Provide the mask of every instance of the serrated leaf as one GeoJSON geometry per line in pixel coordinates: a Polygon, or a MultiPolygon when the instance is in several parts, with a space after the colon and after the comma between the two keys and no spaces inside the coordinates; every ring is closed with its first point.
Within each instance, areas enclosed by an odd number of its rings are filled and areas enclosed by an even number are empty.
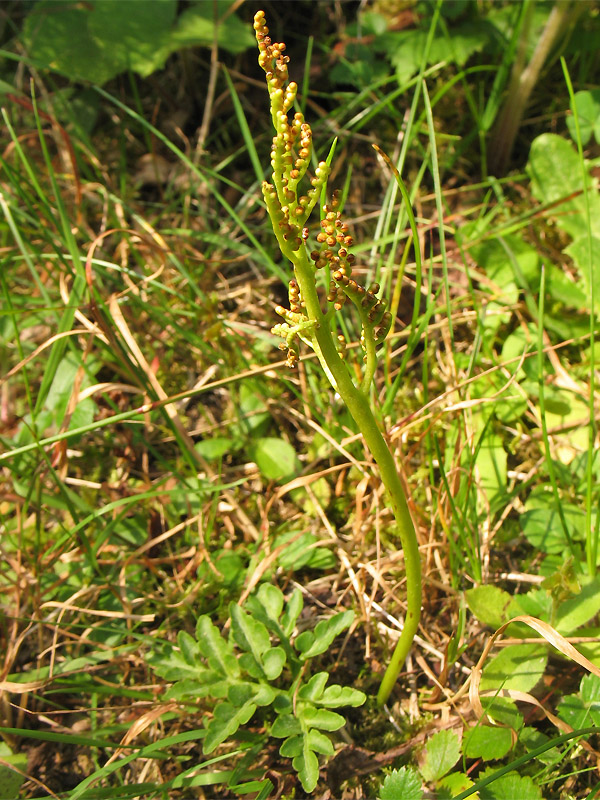
{"type": "Polygon", "coordinates": [[[438,800],[450,800],[472,786],[473,782],[468,776],[461,772],[455,772],[446,776],[438,783],[437,790],[437,796],[438,800]]]}
{"type": "Polygon", "coordinates": [[[345,723],[345,718],[339,714],[325,709],[298,703],[296,711],[296,715],[305,725],[323,730],[334,731],[340,729],[345,723]]]}
{"type": "Polygon", "coordinates": [[[198,619],[196,630],[197,641],[200,650],[207,660],[210,668],[232,678],[238,678],[240,674],[240,669],[231,644],[223,638],[208,616],[204,615],[198,619]]]}
{"type": "Polygon", "coordinates": [[[479,725],[468,732],[465,739],[464,752],[467,757],[472,758],[481,758],[486,761],[503,758],[509,751],[513,745],[512,732],[509,728],[492,727],[484,725],[479,725]]]}
{"type": "Polygon", "coordinates": [[[509,593],[496,586],[490,585],[484,585],[470,589],[465,592],[465,597],[468,607],[477,619],[484,624],[496,629],[507,621],[507,612],[513,598],[509,593]]]}
{"type": "MultiPolygon", "coordinates": [[[[531,778],[527,776],[521,777],[517,772],[513,771],[500,777],[480,790],[479,797],[483,800],[522,800],[542,800],[542,796],[540,787],[536,786],[531,778]]],[[[486,771],[480,778],[490,774],[486,771]]]]}
{"type": "Polygon", "coordinates": [[[460,757],[460,742],[458,736],[452,731],[446,730],[442,730],[432,736],[428,741],[426,747],[426,757],[420,771],[424,779],[429,782],[436,782],[442,778],[456,763],[460,757]]]}
{"type": "Polygon", "coordinates": [[[319,705],[331,708],[346,706],[351,706],[356,707],[362,705],[366,700],[366,694],[359,690],[354,689],[350,687],[343,687],[336,684],[327,687],[318,702],[319,705]]]}
{"type": "Polygon", "coordinates": [[[290,714],[279,715],[275,721],[271,729],[271,735],[277,738],[283,738],[296,736],[302,733],[302,728],[300,723],[296,717],[290,714]]]}
{"type": "Polygon", "coordinates": [[[351,625],[354,619],[354,612],[350,610],[338,613],[326,620],[319,622],[312,633],[307,631],[297,637],[295,644],[297,649],[301,654],[301,659],[306,660],[327,651],[335,638],[343,631],[351,625]]]}
{"type": "Polygon", "coordinates": [[[413,768],[407,767],[401,767],[400,769],[394,770],[391,774],[387,775],[379,792],[378,800],[421,800],[423,793],[421,786],[421,781],[417,773],[413,768]]]}
{"type": "Polygon", "coordinates": [[[313,702],[317,702],[321,697],[329,676],[327,672],[319,672],[312,676],[308,683],[304,685],[299,689],[298,694],[299,698],[313,702]]]}
{"type": "Polygon", "coordinates": [[[319,776],[319,766],[317,757],[314,752],[310,749],[307,737],[304,738],[301,754],[293,758],[292,764],[297,773],[303,788],[305,792],[310,793],[315,789],[319,776]]]}
{"type": "Polygon", "coordinates": [[[101,85],[124,70],[131,69],[144,76],[161,67],[169,54],[168,34],[176,13],[176,3],[172,0],[137,0],[135,15],[122,0],[103,0],[99,2],[73,3],[58,7],[49,0],[37,3],[25,20],[23,35],[30,56],[43,65],[61,70],[73,80],[87,80],[101,85]]]}

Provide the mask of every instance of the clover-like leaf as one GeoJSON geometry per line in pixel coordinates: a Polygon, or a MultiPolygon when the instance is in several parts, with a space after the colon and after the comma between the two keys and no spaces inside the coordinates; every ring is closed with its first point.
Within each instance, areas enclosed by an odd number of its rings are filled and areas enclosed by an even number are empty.
{"type": "Polygon", "coordinates": [[[208,661],[209,667],[227,677],[238,678],[240,674],[240,669],[231,644],[223,638],[208,616],[204,615],[198,619],[196,630],[197,643],[200,651],[208,661]]]}
{"type": "Polygon", "coordinates": [[[294,757],[298,755],[302,752],[304,737],[302,734],[298,734],[286,738],[282,744],[279,751],[280,755],[287,757],[294,757]]]}
{"type": "Polygon", "coordinates": [[[304,700],[307,700],[314,703],[320,700],[321,698],[329,676],[327,672],[319,672],[312,676],[308,683],[301,687],[298,692],[298,697],[304,700]]]}
{"type": "Polygon", "coordinates": [[[271,735],[277,738],[284,738],[296,736],[302,733],[302,727],[298,719],[291,714],[285,714],[279,716],[275,721],[271,729],[271,735]]]}
{"type": "Polygon", "coordinates": [[[303,608],[303,600],[301,591],[299,589],[295,589],[287,603],[281,618],[281,627],[288,638],[293,632],[298,618],[303,608]]]}
{"type": "Polygon", "coordinates": [[[213,752],[218,746],[232,736],[242,724],[247,723],[256,710],[257,705],[250,701],[238,708],[230,702],[223,702],[217,705],[214,710],[214,716],[207,726],[207,733],[204,742],[203,749],[206,754],[213,752]]]}
{"type": "Polygon", "coordinates": [[[275,680],[281,673],[286,662],[286,655],[284,649],[278,646],[276,647],[272,647],[263,654],[262,664],[266,678],[270,681],[275,680]]]}
{"type": "Polygon", "coordinates": [[[308,742],[311,750],[324,755],[334,755],[334,748],[332,743],[328,736],[327,736],[317,729],[311,729],[308,733],[308,742]]]}
{"type": "Polygon", "coordinates": [[[343,687],[337,684],[333,684],[327,687],[318,701],[318,704],[324,706],[331,708],[346,706],[350,706],[357,707],[363,704],[366,700],[366,694],[359,690],[354,689],[350,687],[343,687]]]}
{"type": "Polygon", "coordinates": [[[315,707],[311,705],[298,702],[296,714],[306,726],[323,730],[334,731],[340,729],[345,723],[345,718],[339,714],[325,709],[315,707]]]}
{"type": "Polygon", "coordinates": [[[278,587],[270,583],[265,582],[261,584],[256,594],[256,598],[263,607],[268,617],[273,620],[278,620],[282,611],[284,603],[284,595],[278,587]]]}
{"type": "Polygon", "coordinates": [[[222,675],[212,670],[206,669],[200,669],[195,672],[193,677],[183,679],[176,682],[167,691],[165,695],[165,700],[177,700],[185,698],[198,698],[208,696],[216,699],[226,697],[230,686],[230,682],[228,678],[223,679],[222,675]]]}
{"type": "Polygon", "coordinates": [[[230,612],[232,624],[232,632],[235,642],[244,650],[252,654],[259,664],[262,660],[262,655],[270,646],[270,641],[269,634],[264,624],[245,612],[236,604],[232,603],[230,606],[230,612]]]}
{"type": "Polygon", "coordinates": [[[319,622],[313,631],[306,631],[299,635],[295,642],[296,649],[300,652],[302,660],[306,660],[327,651],[333,641],[340,633],[351,625],[354,619],[354,612],[350,610],[338,613],[326,620],[319,622]]]}
{"type": "Polygon", "coordinates": [[[308,793],[312,792],[316,786],[319,776],[319,766],[317,757],[311,748],[307,739],[305,736],[303,743],[302,752],[297,756],[293,758],[292,765],[297,772],[304,791],[308,793]]]}

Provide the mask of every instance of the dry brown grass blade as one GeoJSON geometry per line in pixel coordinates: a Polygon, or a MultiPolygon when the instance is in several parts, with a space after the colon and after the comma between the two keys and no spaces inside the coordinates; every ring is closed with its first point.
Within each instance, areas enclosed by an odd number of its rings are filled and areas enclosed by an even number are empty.
{"type": "Polygon", "coordinates": [[[477,663],[471,670],[471,674],[465,683],[454,695],[443,702],[432,704],[423,704],[427,710],[437,710],[445,707],[448,703],[454,704],[468,692],[472,703],[482,708],[477,696],[483,666],[493,646],[509,625],[517,622],[521,622],[529,626],[566,657],[574,661],[591,673],[600,678],[600,669],[582,654],[549,624],[529,615],[519,615],[504,623],[489,639],[477,663]]]}
{"type": "Polygon", "coordinates": [[[123,753],[123,747],[127,745],[134,740],[152,724],[162,716],[169,712],[176,712],[179,708],[177,703],[171,702],[172,703],[162,704],[152,709],[136,719],[122,739],[120,745],[108,760],[105,765],[106,766],[116,760],[123,753]]]}

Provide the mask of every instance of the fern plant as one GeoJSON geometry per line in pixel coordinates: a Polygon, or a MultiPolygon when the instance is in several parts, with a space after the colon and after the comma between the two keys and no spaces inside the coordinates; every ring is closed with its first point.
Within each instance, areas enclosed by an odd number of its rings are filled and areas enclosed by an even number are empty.
{"type": "Polygon", "coordinates": [[[263,10],[255,14],[254,27],[259,49],[259,63],[266,75],[272,121],[275,131],[271,153],[272,179],[262,185],[263,195],[281,253],[292,264],[293,276],[289,282],[289,309],[279,305],[275,310],[284,320],[271,330],[282,339],[281,348],[287,351],[287,363],[292,368],[298,360],[300,340],[314,351],[328,379],[348,408],[377,464],[394,514],[404,554],[407,583],[407,608],[403,630],[380,687],[378,698],[380,705],[388,699],[418,628],[421,606],[421,568],[416,533],[394,458],[379,428],[370,405],[370,392],[377,364],[377,346],[387,337],[392,321],[383,301],[376,296],[380,286],[373,284],[365,289],[351,277],[355,258],[351,251],[353,241],[339,208],[336,196],[321,206],[322,216],[314,247],[308,247],[311,234],[308,219],[326,191],[333,148],[328,160],[319,162],[304,194],[300,184],[307,179],[313,149],[311,128],[299,110],[291,116],[297,93],[297,84],[288,80],[288,58],[284,43],[271,42],[263,10]],[[362,377],[355,381],[343,359],[345,344],[343,337],[335,334],[334,316],[349,300],[360,318],[364,366],[362,377]],[[317,287],[321,274],[330,276],[325,308],[321,307],[317,287]]]}
{"type": "Polygon", "coordinates": [[[340,729],[347,720],[333,709],[363,705],[366,695],[353,688],[328,683],[328,672],[310,673],[310,661],[328,650],[336,636],[353,624],[354,614],[351,610],[340,612],[295,636],[297,621],[303,607],[302,593],[297,588],[286,603],[282,592],[271,584],[262,584],[255,595],[247,600],[244,608],[232,603],[230,607],[230,633],[225,637],[205,614],[198,619],[194,637],[182,630],[177,637],[177,645],[165,642],[149,655],[148,661],[155,673],[173,684],[164,698],[184,702],[194,702],[203,697],[214,698],[217,702],[207,720],[203,749],[207,755],[236,735],[239,728],[247,724],[261,707],[266,740],[268,735],[283,740],[279,750],[281,756],[290,758],[305,791],[310,793],[317,784],[319,772],[318,755],[333,755],[333,744],[328,734],[340,729]]]}

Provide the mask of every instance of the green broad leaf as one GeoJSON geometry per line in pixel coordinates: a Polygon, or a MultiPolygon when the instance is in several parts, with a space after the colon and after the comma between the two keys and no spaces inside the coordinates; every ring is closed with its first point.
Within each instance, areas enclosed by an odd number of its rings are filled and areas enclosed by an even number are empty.
{"type": "Polygon", "coordinates": [[[557,713],[559,718],[575,729],[589,726],[592,721],[591,710],[589,706],[576,694],[571,694],[561,699],[558,704],[557,713]]]}
{"type": "MultiPolygon", "coordinates": [[[[557,505],[553,497],[549,493],[531,495],[525,503],[525,510],[521,516],[521,522],[523,533],[531,545],[537,550],[551,554],[560,554],[568,552],[568,542],[565,535],[557,505]]],[[[562,510],[571,539],[575,541],[583,539],[585,526],[585,512],[576,506],[562,503],[562,510]]]]}
{"type": "Polygon", "coordinates": [[[3,762],[0,766],[0,798],[3,800],[10,800],[19,797],[19,791],[21,786],[25,780],[25,775],[27,771],[27,755],[18,753],[14,755],[6,743],[0,741],[0,758],[3,762]]]}
{"type": "Polygon", "coordinates": [[[308,683],[301,687],[298,692],[298,697],[300,698],[314,703],[320,700],[326,685],[329,676],[327,672],[319,672],[312,676],[308,683]]]}
{"type": "Polygon", "coordinates": [[[265,437],[257,440],[250,445],[250,453],[252,458],[256,463],[263,476],[268,480],[283,482],[287,481],[301,472],[301,464],[292,445],[283,439],[272,437],[265,437]]]}
{"type": "Polygon", "coordinates": [[[484,624],[496,629],[506,622],[508,618],[508,610],[513,598],[509,593],[496,586],[490,585],[484,585],[470,589],[465,592],[465,598],[468,607],[476,618],[484,624]]]}
{"type": "Polygon", "coordinates": [[[328,736],[315,729],[311,729],[308,733],[308,743],[311,750],[321,754],[330,756],[334,754],[334,748],[332,743],[328,736]]]}
{"type": "Polygon", "coordinates": [[[513,732],[510,728],[493,727],[486,725],[478,725],[470,730],[465,737],[464,748],[464,754],[469,758],[481,758],[485,761],[500,759],[504,757],[511,749],[513,742],[513,732]]]}
{"type": "Polygon", "coordinates": [[[249,701],[238,707],[229,702],[224,702],[220,703],[215,707],[213,717],[207,725],[207,731],[203,746],[204,753],[208,754],[212,752],[221,744],[232,736],[238,729],[242,725],[247,723],[255,713],[257,706],[254,702],[249,701]]]}
{"type": "MultiPolygon", "coordinates": [[[[532,779],[526,775],[522,777],[515,771],[511,771],[486,786],[479,791],[479,796],[480,800],[520,800],[542,800],[542,796],[540,787],[536,786],[532,779]]],[[[484,772],[480,777],[488,777],[495,771],[491,769],[484,772]]]]}
{"type": "Polygon", "coordinates": [[[319,766],[317,757],[310,747],[308,738],[305,735],[301,753],[293,758],[292,764],[297,773],[303,788],[305,792],[310,793],[314,790],[317,784],[319,776],[319,766]]]}
{"type": "Polygon", "coordinates": [[[595,712],[600,712],[600,678],[593,674],[588,674],[583,677],[580,686],[580,693],[582,701],[590,706],[595,712]]]}
{"type": "Polygon", "coordinates": [[[589,190],[587,200],[582,192],[584,188],[579,157],[573,146],[565,139],[555,134],[542,134],[532,142],[527,170],[532,180],[532,191],[539,201],[545,204],[562,202],[550,212],[556,219],[558,226],[574,239],[587,235],[587,212],[586,203],[590,203],[590,216],[592,227],[592,233],[600,234],[600,196],[593,190],[591,179],[587,175],[585,188],[589,190]],[[573,193],[577,196],[568,199],[573,193]]]}
{"type": "Polygon", "coordinates": [[[600,231],[596,230],[595,235],[589,236],[585,233],[577,237],[570,245],[565,248],[564,252],[572,258],[582,279],[581,287],[587,300],[580,310],[589,310],[591,305],[592,290],[594,294],[594,311],[600,311],[600,275],[597,267],[600,256],[600,231]]]}
{"type": "MultiPolygon", "coordinates": [[[[429,51],[428,64],[435,64],[439,62],[455,64],[462,67],[471,55],[483,49],[486,45],[488,35],[492,35],[493,29],[483,21],[472,23],[467,21],[448,30],[446,36],[438,35],[432,40],[429,51]]],[[[420,68],[425,51],[429,31],[425,29],[385,33],[376,40],[378,49],[384,49],[396,69],[399,84],[403,86],[420,68]]]]}
{"type": "Polygon", "coordinates": [[[570,695],[562,699],[558,706],[558,716],[574,728],[593,724],[600,727],[600,679],[593,675],[587,675],[581,680],[579,695],[570,695]]]}
{"type": "Polygon", "coordinates": [[[580,592],[560,605],[556,614],[555,625],[560,634],[567,635],[573,633],[595,617],[600,611],[600,578],[590,578],[586,576],[579,576],[581,587],[580,592]]]}
{"type": "MultiPolygon", "coordinates": [[[[526,593],[514,596],[509,611],[509,616],[513,617],[523,614],[534,616],[544,621],[549,621],[552,613],[552,598],[546,590],[542,589],[533,589],[526,593]]],[[[527,627],[528,632],[531,630],[527,627]]]]}
{"type": "Polygon", "coordinates": [[[318,701],[319,705],[331,708],[346,706],[350,706],[357,707],[363,704],[366,700],[366,694],[359,690],[354,689],[351,687],[343,687],[336,684],[327,687],[318,701]]]}
{"type": "Polygon", "coordinates": [[[378,800],[421,800],[423,796],[423,791],[421,787],[421,780],[418,774],[413,768],[404,766],[397,770],[393,770],[391,774],[387,775],[379,791],[378,800]]]}
{"type": "Polygon", "coordinates": [[[497,696],[492,696],[484,698],[483,706],[487,714],[500,725],[516,732],[520,731],[524,723],[524,719],[522,715],[518,710],[516,704],[511,699],[497,696]]]}
{"type": "Polygon", "coordinates": [[[238,646],[252,655],[258,664],[262,665],[262,655],[270,646],[270,639],[268,631],[262,623],[248,614],[237,604],[231,603],[229,608],[230,612],[232,633],[234,639],[238,646]]]}
{"type": "Polygon", "coordinates": [[[339,730],[345,723],[345,718],[339,714],[322,708],[316,708],[312,705],[308,705],[303,702],[297,704],[296,715],[301,721],[301,722],[309,727],[317,728],[322,730],[333,731],[339,730]]]}
{"type": "MultiPolygon", "coordinates": [[[[534,750],[546,744],[550,739],[544,734],[533,727],[524,727],[519,734],[519,742],[529,751],[534,750]]],[[[564,755],[558,747],[553,747],[536,756],[537,760],[544,764],[550,766],[557,765],[564,755]]]]}
{"type": "Polygon", "coordinates": [[[512,689],[524,692],[529,692],[543,676],[547,662],[547,652],[544,645],[532,644],[510,645],[503,649],[486,664],[484,668],[480,685],[480,691],[504,689],[512,689]]]}
{"type": "Polygon", "coordinates": [[[539,284],[539,255],[537,250],[523,240],[520,236],[512,234],[501,237],[488,239],[473,246],[470,251],[476,261],[485,270],[487,277],[493,282],[490,290],[495,301],[502,306],[514,305],[517,301],[523,283],[531,286],[539,284]]]}
{"type": "Polygon", "coordinates": [[[223,675],[235,679],[240,676],[240,669],[231,644],[225,640],[206,614],[197,619],[196,636],[200,651],[206,658],[211,669],[223,675]]]}
{"type": "MultiPolygon", "coordinates": [[[[302,733],[302,726],[296,717],[291,714],[285,714],[277,717],[271,728],[271,735],[277,738],[295,737],[302,733]]],[[[295,755],[298,753],[292,753],[295,755]]]]}
{"type": "Polygon", "coordinates": [[[435,734],[428,740],[425,750],[425,759],[420,769],[421,774],[426,782],[437,782],[456,764],[460,757],[461,745],[459,738],[453,731],[443,730],[435,734]]]}
{"type": "Polygon", "coordinates": [[[195,444],[194,449],[200,456],[208,461],[220,460],[225,455],[234,449],[234,440],[223,437],[214,437],[210,439],[205,439],[195,444]]]}
{"type": "MultiPolygon", "coordinates": [[[[600,90],[585,90],[579,91],[575,94],[573,99],[579,122],[579,129],[582,145],[587,145],[595,131],[600,131],[600,90]]],[[[577,139],[577,131],[574,115],[567,117],[566,121],[568,130],[571,137],[576,143],[577,139]]],[[[596,141],[600,144],[600,139],[596,133],[596,141]]]]}
{"type": "Polygon", "coordinates": [[[301,589],[295,589],[292,594],[285,607],[281,620],[281,625],[284,632],[287,637],[291,636],[295,628],[298,617],[299,617],[303,607],[303,601],[301,589]]]}
{"type": "Polygon", "coordinates": [[[468,776],[461,772],[455,772],[443,778],[437,785],[437,800],[450,800],[473,786],[473,782],[468,776]]]}
{"type": "Polygon", "coordinates": [[[217,40],[218,46],[235,55],[257,45],[251,27],[236,15],[228,13],[232,4],[229,0],[217,0],[216,4],[203,2],[194,3],[182,13],[170,37],[170,45],[173,51],[181,47],[194,46],[212,47],[215,35],[215,10],[217,21],[217,40]]]}
{"type": "Polygon", "coordinates": [[[319,622],[313,631],[305,631],[296,638],[295,643],[296,649],[300,652],[302,660],[306,660],[327,651],[333,641],[341,632],[350,627],[354,619],[354,612],[350,610],[338,613],[326,620],[319,622]]]}
{"type": "Polygon", "coordinates": [[[131,14],[131,7],[120,0],[91,0],[85,3],[71,3],[58,5],[50,0],[42,0],[34,5],[24,22],[23,39],[29,56],[42,66],[59,70],[73,80],[83,80],[102,85],[118,74],[130,69],[145,77],[163,65],[169,53],[168,33],[174,20],[177,6],[175,0],[136,0],[135,14],[131,14]]]}
{"type": "Polygon", "coordinates": [[[262,583],[256,593],[256,597],[264,609],[268,617],[274,621],[278,621],[284,606],[284,595],[278,587],[270,583],[262,583]]]}

